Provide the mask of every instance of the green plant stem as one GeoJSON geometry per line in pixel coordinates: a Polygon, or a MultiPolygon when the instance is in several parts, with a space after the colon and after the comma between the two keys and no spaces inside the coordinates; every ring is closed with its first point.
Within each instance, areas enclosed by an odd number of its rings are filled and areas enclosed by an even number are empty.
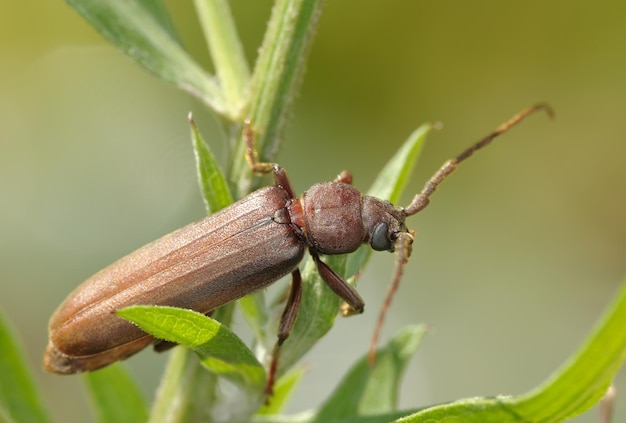
{"type": "MultiPolygon", "coordinates": [[[[256,63],[250,87],[248,111],[245,116],[251,120],[256,136],[257,149],[263,160],[271,160],[277,151],[283,129],[291,107],[294,96],[298,89],[308,53],[323,5],[324,0],[277,0],[274,6],[259,56],[256,63]]],[[[233,165],[229,172],[230,180],[234,182],[234,195],[239,198],[250,191],[253,178],[245,161],[245,141],[238,132],[236,137],[239,142],[233,158],[233,165]]]]}
{"type": "Polygon", "coordinates": [[[215,388],[217,381],[217,377],[203,368],[192,350],[181,347],[175,347],[169,358],[168,365],[162,379],[150,413],[149,423],[171,423],[201,421],[210,421],[210,411],[216,402],[215,388]]]}
{"type": "Polygon", "coordinates": [[[223,91],[223,95],[230,113],[234,118],[241,118],[241,111],[245,104],[245,91],[250,79],[250,70],[245,58],[243,47],[240,41],[228,2],[224,0],[195,0],[194,2],[201,25],[212,57],[213,63],[223,91]]]}

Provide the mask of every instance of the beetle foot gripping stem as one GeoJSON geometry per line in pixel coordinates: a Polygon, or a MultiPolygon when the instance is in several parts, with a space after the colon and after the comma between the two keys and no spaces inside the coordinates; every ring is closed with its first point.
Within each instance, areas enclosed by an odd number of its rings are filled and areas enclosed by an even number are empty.
{"type": "Polygon", "coordinates": [[[270,365],[268,369],[266,386],[264,391],[265,401],[264,400],[265,405],[269,405],[270,399],[274,393],[273,389],[276,379],[276,374],[278,369],[278,365],[280,350],[282,344],[279,340],[275,345],[272,353],[270,365]]]}
{"type": "Polygon", "coordinates": [[[279,164],[271,162],[261,162],[255,146],[255,134],[250,119],[246,119],[245,122],[244,136],[246,140],[247,146],[245,157],[249,167],[253,173],[262,174],[266,174],[273,173],[275,185],[284,189],[291,198],[295,198],[295,192],[291,186],[286,172],[279,164]]]}
{"type": "Polygon", "coordinates": [[[244,136],[246,140],[247,146],[245,157],[248,164],[252,172],[260,174],[276,173],[280,167],[277,163],[263,162],[259,161],[259,156],[255,146],[255,133],[252,127],[252,123],[250,119],[246,119],[244,123],[245,126],[244,131],[244,136]]]}

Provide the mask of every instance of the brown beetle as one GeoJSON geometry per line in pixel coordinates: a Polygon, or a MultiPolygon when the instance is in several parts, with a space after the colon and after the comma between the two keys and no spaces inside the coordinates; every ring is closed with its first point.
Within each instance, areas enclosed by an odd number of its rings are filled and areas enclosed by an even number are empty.
{"type": "Polygon", "coordinates": [[[285,171],[276,164],[259,162],[253,143],[253,135],[249,124],[246,130],[248,145],[246,157],[252,170],[258,173],[273,173],[276,185],[259,189],[221,211],[169,234],[139,249],[97,273],[74,290],[52,315],[49,325],[49,341],[44,357],[44,369],[55,373],[66,374],[95,370],[132,355],[151,344],[160,342],[134,325],[116,315],[115,310],[137,304],[177,306],[205,313],[267,286],[288,273],[292,274],[291,293],[281,319],[275,351],[268,378],[269,392],[275,375],[279,347],[286,340],[295,321],[302,293],[299,264],[307,247],[321,276],[333,291],[347,303],[354,312],[363,313],[364,303],[357,291],[321,260],[319,255],[352,253],[365,242],[375,250],[398,251],[399,260],[394,278],[380,315],[371,348],[373,352],[384,316],[410,253],[413,237],[404,220],[425,208],[438,185],[464,160],[539,108],[551,111],[546,105],[540,104],[526,109],[499,127],[486,137],[443,165],[428,181],[423,189],[406,208],[396,207],[387,201],[363,195],[351,185],[351,174],[344,172],[334,181],[314,185],[299,198],[293,192],[285,171]]]}

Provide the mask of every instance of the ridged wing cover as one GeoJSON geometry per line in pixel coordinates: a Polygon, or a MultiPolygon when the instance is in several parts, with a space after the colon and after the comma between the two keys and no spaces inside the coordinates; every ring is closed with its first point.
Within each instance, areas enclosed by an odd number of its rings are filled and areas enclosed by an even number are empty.
{"type": "Polygon", "coordinates": [[[263,188],[215,214],[177,230],[137,250],[97,273],[74,290],[52,315],[49,325],[50,341],[43,361],[47,369],[60,373],[71,373],[99,368],[135,353],[155,340],[132,324],[115,315],[115,310],[132,305],[166,305],[186,308],[205,313],[264,287],[293,270],[303,258],[304,246],[287,223],[278,223],[273,219],[276,213],[280,213],[290,199],[283,189],[273,186],[263,188]]]}

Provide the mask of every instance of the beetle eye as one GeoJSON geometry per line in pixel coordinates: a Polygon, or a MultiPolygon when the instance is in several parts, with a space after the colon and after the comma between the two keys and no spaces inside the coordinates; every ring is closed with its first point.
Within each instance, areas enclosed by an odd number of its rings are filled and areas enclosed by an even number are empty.
{"type": "Polygon", "coordinates": [[[391,250],[392,246],[391,242],[387,235],[388,231],[388,224],[384,222],[380,222],[373,230],[371,236],[370,244],[372,248],[377,251],[382,251],[391,250]]]}

